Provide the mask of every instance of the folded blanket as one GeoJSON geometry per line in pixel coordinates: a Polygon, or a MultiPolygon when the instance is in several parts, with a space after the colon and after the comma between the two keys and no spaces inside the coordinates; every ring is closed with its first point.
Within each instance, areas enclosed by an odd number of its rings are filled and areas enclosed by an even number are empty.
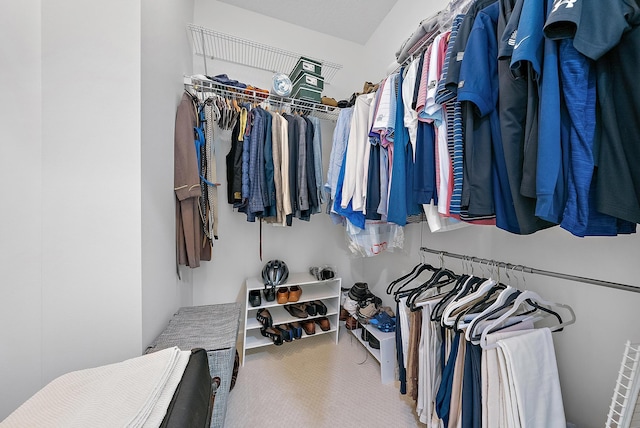
{"type": "Polygon", "coordinates": [[[1,428],[26,427],[80,427],[158,427],[163,419],[170,401],[181,379],[190,356],[190,351],[182,351],[174,347],[117,363],[73,372],[61,376],[51,382],[24,403],[0,424],[1,428]]]}

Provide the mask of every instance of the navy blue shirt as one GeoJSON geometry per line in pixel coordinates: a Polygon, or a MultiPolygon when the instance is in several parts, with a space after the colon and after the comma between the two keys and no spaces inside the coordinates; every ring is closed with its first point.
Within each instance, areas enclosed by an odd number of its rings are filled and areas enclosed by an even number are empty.
{"type": "MultiPolygon", "coordinates": [[[[475,106],[472,116],[473,124],[469,130],[469,124],[465,123],[466,131],[465,150],[471,151],[474,156],[481,151],[484,165],[479,167],[491,170],[491,187],[492,195],[484,195],[492,198],[495,210],[497,227],[513,233],[520,233],[508,180],[501,135],[499,117],[497,109],[499,84],[497,67],[498,47],[496,30],[499,13],[499,3],[494,3],[478,13],[467,44],[460,72],[460,81],[458,89],[458,100],[472,102],[475,106]]],[[[473,207],[474,201],[470,200],[469,212],[475,214],[473,207]]],[[[478,172],[478,167],[472,172],[478,172]]]]}

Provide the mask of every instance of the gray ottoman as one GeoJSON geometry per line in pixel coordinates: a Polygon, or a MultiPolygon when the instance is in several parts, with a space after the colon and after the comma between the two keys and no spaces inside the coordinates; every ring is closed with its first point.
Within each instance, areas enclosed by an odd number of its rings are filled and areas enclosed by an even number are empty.
{"type": "Polygon", "coordinates": [[[180,308],[174,315],[166,328],[144,352],[148,353],[175,346],[183,350],[190,350],[196,348],[202,348],[207,351],[210,373],[212,377],[217,376],[222,380],[216,393],[211,423],[212,428],[223,427],[226,414],[227,402],[233,370],[240,316],[240,303],[235,303],[187,307],[180,308]]]}

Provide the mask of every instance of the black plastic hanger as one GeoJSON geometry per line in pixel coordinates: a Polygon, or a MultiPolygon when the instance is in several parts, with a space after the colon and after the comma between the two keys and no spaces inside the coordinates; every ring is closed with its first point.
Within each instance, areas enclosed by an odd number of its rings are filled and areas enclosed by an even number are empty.
{"type": "Polygon", "coordinates": [[[398,295],[402,290],[422,273],[426,270],[435,271],[437,269],[429,264],[424,263],[420,263],[408,274],[398,279],[391,283],[387,289],[387,293],[390,294],[393,292],[394,296],[395,300],[398,301],[398,295]],[[393,291],[393,287],[402,282],[404,283],[394,292],[393,291]]]}
{"type": "Polygon", "coordinates": [[[459,279],[459,276],[455,274],[451,271],[443,268],[434,273],[430,279],[418,287],[414,288],[409,295],[406,302],[411,311],[415,311],[419,309],[415,305],[416,301],[420,295],[427,290],[435,288],[439,289],[444,286],[448,285],[459,279]]]}
{"type": "Polygon", "coordinates": [[[442,315],[447,304],[451,302],[462,288],[467,280],[471,277],[466,274],[462,274],[464,275],[459,276],[457,281],[453,289],[449,291],[433,309],[431,315],[430,320],[435,322],[439,322],[442,315]]]}
{"type": "Polygon", "coordinates": [[[423,264],[419,263],[408,273],[393,281],[388,285],[386,292],[389,295],[393,293],[393,287],[400,282],[414,274],[418,268],[423,264]]]}

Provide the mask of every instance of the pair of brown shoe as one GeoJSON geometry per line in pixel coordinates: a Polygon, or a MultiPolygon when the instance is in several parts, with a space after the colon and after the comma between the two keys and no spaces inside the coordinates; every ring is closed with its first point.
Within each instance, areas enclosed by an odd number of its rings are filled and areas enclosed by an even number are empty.
{"type": "Polygon", "coordinates": [[[302,327],[306,334],[309,335],[314,335],[315,333],[315,325],[314,320],[306,320],[301,322],[302,327]]]}
{"type": "Polygon", "coordinates": [[[329,331],[331,327],[329,319],[326,317],[314,318],[316,319],[306,320],[301,322],[302,327],[307,335],[314,335],[316,331],[315,330],[315,324],[318,324],[322,331],[329,331]]]}
{"type": "Polygon", "coordinates": [[[326,317],[319,317],[321,318],[316,318],[314,319],[315,323],[319,325],[322,331],[326,331],[330,330],[331,327],[329,319],[326,317]]]}
{"type": "Polygon", "coordinates": [[[297,302],[300,298],[302,291],[300,287],[296,285],[289,287],[282,287],[278,288],[277,293],[277,303],[284,304],[290,302],[297,302]]]}

